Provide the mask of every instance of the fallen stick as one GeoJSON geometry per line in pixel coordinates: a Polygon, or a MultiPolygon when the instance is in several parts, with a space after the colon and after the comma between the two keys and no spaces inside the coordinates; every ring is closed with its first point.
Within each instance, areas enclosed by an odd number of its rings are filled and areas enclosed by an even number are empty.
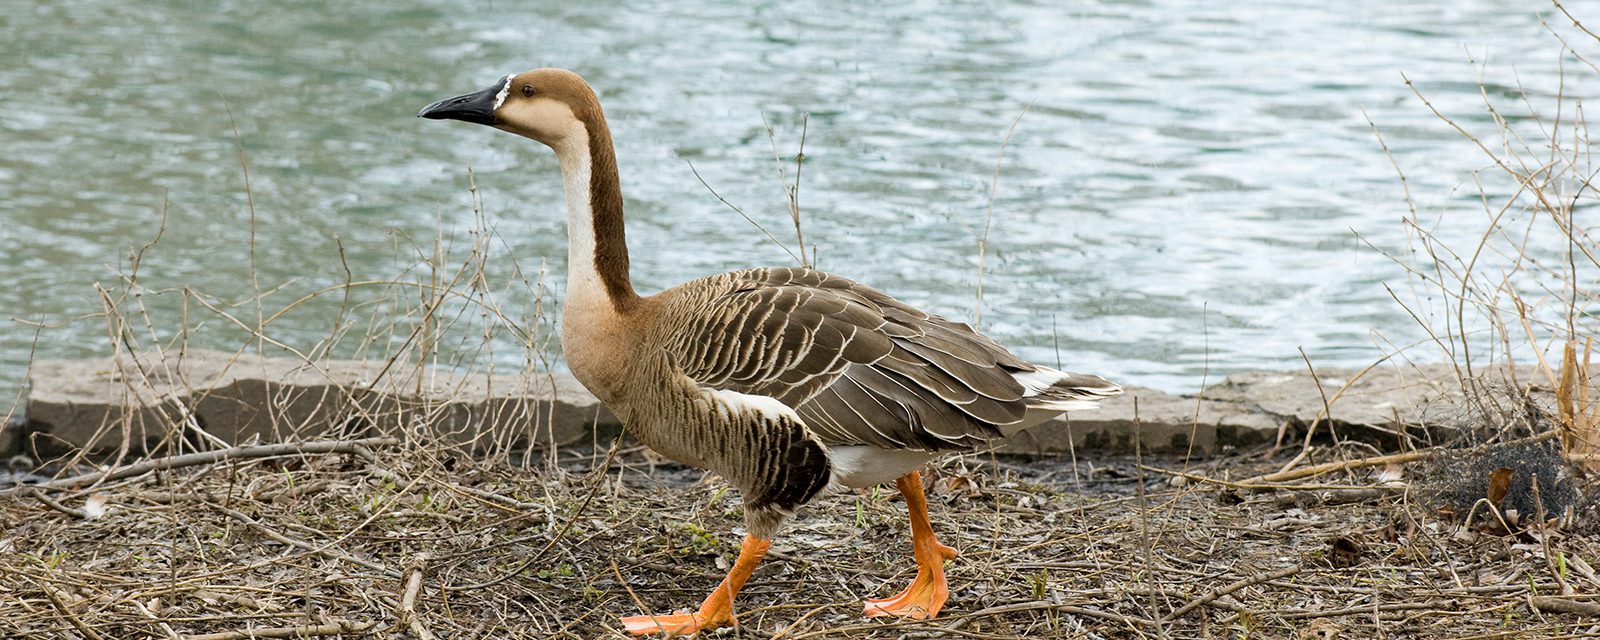
{"type": "Polygon", "coordinates": [[[77,488],[81,486],[130,478],[154,471],[208,464],[222,461],[251,459],[300,454],[352,454],[371,446],[396,444],[399,440],[388,437],[376,437],[349,441],[322,441],[239,446],[230,448],[148,460],[104,471],[0,490],[0,495],[6,495],[23,489],[46,490],[52,491],[77,488]]]}
{"type": "Polygon", "coordinates": [[[1588,616],[1600,617],[1600,604],[1545,596],[1530,596],[1529,601],[1531,606],[1540,611],[1558,613],[1569,613],[1588,616]]]}
{"type": "Polygon", "coordinates": [[[462,493],[489,502],[519,511],[533,511],[542,507],[541,503],[520,501],[513,498],[489,491],[466,486],[451,482],[431,478],[430,480],[447,490],[462,493]]]}
{"type": "Polygon", "coordinates": [[[398,611],[398,626],[405,626],[420,640],[434,640],[434,636],[416,613],[415,606],[421,591],[424,571],[428,558],[425,554],[418,554],[412,563],[406,570],[405,584],[398,611]]]}
{"type": "Polygon", "coordinates": [[[1259,483],[1248,480],[1242,481],[1231,481],[1214,478],[1194,473],[1141,464],[1134,465],[1142,470],[1158,473],[1200,483],[1214,485],[1232,489],[1255,491],[1278,490],[1309,491],[1307,490],[1326,491],[1364,490],[1370,487],[1355,485],[1315,485],[1272,483],[1259,483]]]}
{"type": "Polygon", "coordinates": [[[1190,601],[1161,619],[1161,625],[1169,624],[1184,615],[1217,599],[1256,584],[1285,578],[1297,574],[1303,569],[1297,565],[1275,571],[1242,579],[1219,588],[1210,591],[1190,601]]]}
{"type": "Polygon", "coordinates": [[[1244,480],[1241,484],[1279,483],[1329,473],[1367,467],[1404,463],[1431,459],[1443,454],[1443,450],[1429,449],[1320,464],[1308,467],[1254,477],[1244,480]]]}
{"type": "Polygon", "coordinates": [[[1292,619],[1307,619],[1369,614],[1380,612],[1409,611],[1435,609],[1450,611],[1455,607],[1452,600],[1430,600],[1421,602],[1402,602],[1372,605],[1363,605],[1331,610],[1308,610],[1302,609],[1275,611],[1265,611],[1261,613],[1287,620],[1292,619]]]}
{"type": "MultiPolygon", "coordinates": [[[[1436,458],[1450,452],[1447,450],[1435,448],[1336,462],[1326,463],[1284,472],[1268,474],[1247,479],[1238,483],[1245,485],[1282,482],[1340,471],[1391,464],[1398,464],[1436,458]]],[[[1499,444],[1476,447],[1473,449],[1481,449],[1487,446],[1509,446],[1542,442],[1559,436],[1561,432],[1552,430],[1532,436],[1499,444]]]]}
{"type": "Polygon", "coordinates": [[[1277,495],[1273,503],[1282,508],[1297,507],[1352,504],[1376,500],[1385,496],[1405,491],[1409,487],[1401,486],[1380,486],[1366,489],[1346,489],[1315,491],[1299,491],[1277,495]]]}
{"type": "Polygon", "coordinates": [[[376,623],[358,623],[343,621],[336,623],[287,627],[262,628],[188,636],[188,640],[249,640],[259,638],[291,638],[341,635],[346,634],[365,634],[377,626],[376,623]]]}
{"type": "Polygon", "coordinates": [[[86,511],[67,506],[49,497],[45,492],[35,489],[31,491],[31,495],[50,508],[64,514],[77,519],[88,519],[90,517],[86,511]]]}
{"type": "Polygon", "coordinates": [[[54,588],[47,584],[40,584],[40,586],[51,602],[62,614],[74,628],[91,640],[104,640],[104,638],[75,614],[60,593],[54,588]]]}

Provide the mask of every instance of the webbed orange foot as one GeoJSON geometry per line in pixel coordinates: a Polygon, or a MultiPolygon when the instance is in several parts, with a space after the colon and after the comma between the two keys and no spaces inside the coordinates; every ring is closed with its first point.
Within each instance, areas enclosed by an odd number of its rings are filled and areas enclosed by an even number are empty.
{"type": "Polygon", "coordinates": [[[665,634],[669,637],[694,635],[703,630],[708,631],[732,622],[732,616],[725,612],[719,617],[714,613],[707,615],[703,612],[679,614],[651,615],[625,617],[621,621],[626,631],[634,635],[665,634]]]}
{"type": "Polygon", "coordinates": [[[916,619],[928,619],[936,616],[948,598],[948,586],[941,570],[932,576],[920,570],[917,578],[902,592],[891,598],[865,601],[865,617],[895,616],[916,619]]]}
{"type": "Polygon", "coordinates": [[[919,472],[913,472],[897,480],[897,486],[904,497],[910,513],[914,557],[918,567],[918,574],[910,586],[891,598],[865,601],[864,615],[868,617],[895,616],[916,619],[927,619],[935,617],[948,599],[949,592],[943,566],[944,561],[955,559],[959,555],[956,549],[938,542],[934,536],[928,519],[926,503],[919,472]]]}
{"type": "Polygon", "coordinates": [[[635,636],[663,634],[669,637],[691,635],[736,623],[732,608],[734,597],[752,573],[771,545],[771,540],[747,535],[736,560],[728,575],[705,600],[697,612],[660,615],[627,616],[621,620],[626,631],[635,636]]]}

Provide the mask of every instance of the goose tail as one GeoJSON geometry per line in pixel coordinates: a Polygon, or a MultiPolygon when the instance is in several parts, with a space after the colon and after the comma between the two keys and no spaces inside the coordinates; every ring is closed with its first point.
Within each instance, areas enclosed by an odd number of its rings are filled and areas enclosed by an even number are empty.
{"type": "Polygon", "coordinates": [[[1062,412],[1097,408],[1098,402],[1124,393],[1122,387],[1097,375],[1066,372],[1044,367],[1038,367],[1034,370],[1015,374],[1015,378],[1026,388],[1023,397],[1027,402],[1030,410],[1062,412]]]}

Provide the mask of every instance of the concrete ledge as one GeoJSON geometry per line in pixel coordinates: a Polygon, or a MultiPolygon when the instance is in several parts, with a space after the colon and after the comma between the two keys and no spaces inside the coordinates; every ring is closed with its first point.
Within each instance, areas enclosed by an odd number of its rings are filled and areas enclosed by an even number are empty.
{"type": "Polygon", "coordinates": [[[1129,385],[1122,396],[1102,402],[1099,409],[1075,412],[1026,431],[1008,441],[1001,451],[1012,453],[1054,453],[1068,451],[1069,446],[1079,450],[1133,451],[1136,444],[1141,450],[1157,452],[1183,452],[1191,449],[1198,453],[1214,452],[1221,446],[1249,445],[1273,439],[1284,422],[1282,417],[1253,411],[1247,404],[1168,394],[1158,390],[1129,385]]]}
{"type": "MultiPolygon", "coordinates": [[[[192,351],[160,357],[37,362],[31,371],[26,423],[0,428],[0,454],[26,449],[41,455],[80,447],[95,451],[160,449],[167,439],[212,437],[228,443],[340,434],[390,433],[422,427],[459,443],[475,441],[517,446],[554,446],[608,438],[621,427],[616,418],[568,374],[461,374],[440,368],[398,364],[385,371],[382,362],[330,361],[308,364],[299,360],[209,351],[192,351]]],[[[1338,393],[1356,371],[1320,370],[1315,380],[1306,372],[1253,372],[1230,376],[1200,397],[1176,395],[1134,386],[1096,411],[1079,412],[1026,431],[1003,446],[1002,452],[1052,454],[1073,450],[1130,451],[1136,446],[1151,452],[1209,452],[1273,440],[1282,428],[1296,433],[1324,411],[1324,393],[1332,400],[1331,423],[1344,436],[1365,434],[1379,443],[1398,430],[1430,423],[1429,407],[1460,405],[1458,388],[1448,367],[1375,369],[1338,393]]]]}
{"type": "Polygon", "coordinates": [[[481,441],[520,446],[560,445],[619,431],[618,419],[569,375],[459,374],[440,368],[398,364],[386,371],[383,362],[331,361],[308,364],[299,360],[194,350],[176,356],[38,362],[29,373],[26,446],[44,453],[79,447],[101,452],[126,446],[135,451],[158,449],[166,439],[201,437],[200,430],[225,442],[268,441],[328,434],[390,433],[423,427],[458,442],[481,441]]]}
{"type": "MultiPolygon", "coordinates": [[[[1051,453],[1067,449],[1069,437],[1078,449],[1132,451],[1136,435],[1141,449],[1157,452],[1199,452],[1212,453],[1223,447],[1247,446],[1275,440],[1281,429],[1287,436],[1300,437],[1319,418],[1342,437],[1353,437],[1385,446],[1397,445],[1400,432],[1420,427],[1441,426],[1441,419],[1454,416],[1464,402],[1454,369],[1443,364],[1367,370],[1320,369],[1314,378],[1309,371],[1235,373],[1201,394],[1175,396],[1155,390],[1129,386],[1123,396],[1101,403],[1101,410],[1077,412],[1061,419],[1035,428],[1009,441],[1002,451],[1022,453],[1051,453]]],[[[1523,380],[1531,380],[1532,372],[1524,372],[1523,380]]]]}

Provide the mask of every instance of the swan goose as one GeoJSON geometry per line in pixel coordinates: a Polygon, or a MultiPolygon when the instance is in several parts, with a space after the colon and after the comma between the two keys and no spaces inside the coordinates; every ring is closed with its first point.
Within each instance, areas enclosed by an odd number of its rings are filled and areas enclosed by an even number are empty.
{"type": "Polygon", "coordinates": [[[919,310],[868,286],[807,268],[759,268],[709,276],[643,297],[630,284],[621,192],[612,140],[597,95],[581,77],[568,70],[543,68],[503,77],[483,90],[429,104],[418,116],[483,124],[541,142],[556,152],[563,178],[569,231],[567,292],[561,330],[564,353],[573,375],[619,417],[633,437],[669,458],[718,473],[742,493],[748,534],[728,575],[695,612],[623,618],[622,623],[631,634],[688,635],[734,622],[732,601],[767,551],[782,522],[831,483],[857,489],[893,480],[908,505],[917,575],[897,596],[865,602],[865,616],[935,617],[949,595],[942,564],[958,553],[937,541],[930,526],[919,468],[942,452],[974,450],[1055,416],[1121,393],[1120,387],[1098,376],[1067,373],[1025,362],[968,326],[919,310]]]}

